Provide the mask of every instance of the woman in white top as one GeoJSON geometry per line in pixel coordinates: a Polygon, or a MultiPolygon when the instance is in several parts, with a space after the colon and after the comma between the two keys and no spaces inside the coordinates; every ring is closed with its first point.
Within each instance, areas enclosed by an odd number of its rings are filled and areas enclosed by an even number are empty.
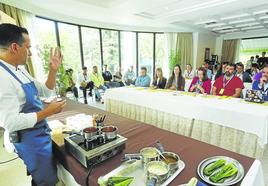
{"type": "Polygon", "coordinates": [[[193,79],[194,77],[194,70],[193,70],[191,65],[189,64],[186,65],[186,70],[184,72],[183,77],[186,79],[193,79]]]}

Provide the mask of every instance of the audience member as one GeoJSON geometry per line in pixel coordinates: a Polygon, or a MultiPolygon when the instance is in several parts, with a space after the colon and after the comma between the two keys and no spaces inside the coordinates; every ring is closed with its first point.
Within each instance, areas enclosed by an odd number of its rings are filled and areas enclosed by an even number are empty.
{"type": "Polygon", "coordinates": [[[224,96],[232,96],[238,98],[241,96],[242,88],[243,90],[244,86],[242,80],[236,76],[235,75],[235,65],[233,64],[229,64],[226,68],[226,70],[225,75],[223,75],[215,80],[213,87],[213,95],[224,96]]]}
{"type": "Polygon", "coordinates": [[[98,73],[98,69],[97,66],[93,66],[93,71],[90,77],[91,81],[92,80],[94,84],[94,89],[97,100],[98,101],[102,101],[103,103],[102,97],[99,91],[99,90],[103,90],[105,92],[107,88],[104,84],[104,79],[102,75],[98,73]]]}
{"type": "Polygon", "coordinates": [[[226,68],[229,63],[230,62],[222,62],[219,69],[216,74],[214,79],[216,80],[218,78],[225,74],[226,68]]]}
{"type": "Polygon", "coordinates": [[[134,70],[133,72],[134,67],[132,66],[130,66],[130,67],[124,75],[124,83],[129,86],[130,85],[135,84],[135,82],[136,76],[134,70]]]}
{"type": "Polygon", "coordinates": [[[183,78],[181,68],[179,64],[176,64],[172,73],[171,77],[169,78],[165,88],[168,89],[175,90],[184,91],[185,83],[185,79],[183,78]]]}
{"type": "Polygon", "coordinates": [[[116,87],[121,87],[125,86],[122,80],[121,66],[120,68],[119,66],[118,70],[113,77],[114,77],[114,82],[117,84],[116,87]]]}
{"type": "Polygon", "coordinates": [[[74,95],[76,100],[78,100],[78,90],[73,79],[73,69],[70,69],[66,70],[63,78],[63,82],[62,82],[64,86],[66,92],[70,92],[69,91],[73,92],[74,95]]]}
{"type": "Polygon", "coordinates": [[[193,92],[205,94],[210,94],[211,88],[211,80],[207,77],[207,73],[205,68],[201,67],[199,68],[198,69],[198,76],[193,78],[192,82],[191,83],[189,88],[189,92],[193,92]]]}
{"type": "Polygon", "coordinates": [[[195,74],[193,69],[191,65],[192,64],[187,64],[186,66],[186,70],[184,72],[183,77],[186,79],[193,79],[194,78],[194,74],[195,74]]]}
{"type": "Polygon", "coordinates": [[[90,78],[87,72],[87,67],[83,67],[82,69],[82,73],[78,76],[78,81],[80,86],[79,88],[83,91],[84,103],[87,104],[87,96],[86,92],[88,88],[89,90],[89,96],[92,96],[92,92],[94,85],[94,84],[91,80],[90,82],[90,78]]]}
{"type": "Polygon", "coordinates": [[[152,85],[153,85],[153,88],[158,89],[164,89],[166,85],[167,80],[164,76],[163,78],[163,73],[161,68],[157,68],[155,74],[152,85]]]}
{"type": "Polygon", "coordinates": [[[245,71],[244,70],[244,65],[241,63],[237,63],[236,68],[237,72],[236,70],[236,76],[240,78],[243,82],[247,83],[251,83],[252,82],[252,78],[251,78],[249,73],[245,71]]]}
{"type": "Polygon", "coordinates": [[[142,87],[148,87],[150,86],[150,82],[151,80],[149,76],[147,74],[147,68],[145,67],[141,67],[140,76],[136,79],[135,84],[135,86],[142,87]]]}
{"type": "Polygon", "coordinates": [[[209,63],[210,62],[206,61],[203,63],[203,67],[206,69],[207,77],[211,80],[212,79],[212,75],[213,75],[211,70],[209,68],[209,63]]]}
{"type": "Polygon", "coordinates": [[[253,83],[252,88],[254,90],[259,90],[263,91],[265,95],[264,94],[265,101],[268,101],[268,65],[265,65],[262,71],[262,77],[258,80],[253,83]]]}
{"type": "Polygon", "coordinates": [[[252,56],[251,55],[250,60],[249,59],[246,63],[245,69],[246,71],[251,69],[252,62],[253,64],[254,62],[254,56],[252,56]]]}
{"type": "Polygon", "coordinates": [[[257,62],[259,66],[259,69],[263,69],[266,64],[268,64],[268,59],[266,56],[265,58],[266,52],[262,52],[262,57],[259,58],[257,62]]]}

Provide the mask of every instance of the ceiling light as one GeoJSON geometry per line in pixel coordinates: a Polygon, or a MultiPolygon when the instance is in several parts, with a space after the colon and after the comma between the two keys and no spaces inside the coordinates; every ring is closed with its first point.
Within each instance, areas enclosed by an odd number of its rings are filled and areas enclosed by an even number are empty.
{"type": "Polygon", "coordinates": [[[232,32],[239,31],[239,29],[231,29],[227,30],[223,30],[219,31],[219,33],[223,33],[232,32]]]}
{"type": "Polygon", "coordinates": [[[262,10],[253,12],[253,15],[261,14],[266,13],[268,12],[268,9],[264,10],[262,10]]]}
{"type": "Polygon", "coordinates": [[[217,20],[213,19],[212,20],[208,20],[204,21],[196,22],[195,25],[205,24],[210,23],[217,22],[217,20]]]}
{"type": "Polygon", "coordinates": [[[243,28],[240,30],[249,30],[254,29],[263,28],[265,26],[256,26],[252,27],[243,28]]]}
{"type": "Polygon", "coordinates": [[[230,29],[234,28],[231,26],[227,26],[223,27],[218,27],[211,29],[214,31],[221,30],[230,29]]]}
{"type": "Polygon", "coordinates": [[[227,20],[231,19],[245,17],[250,15],[247,13],[242,13],[244,14],[238,14],[238,15],[223,17],[219,19],[223,20],[227,20]]]}
{"type": "MultiPolygon", "coordinates": [[[[179,8],[173,11],[170,11],[164,14],[165,18],[166,17],[176,16],[188,13],[195,11],[213,7],[218,6],[225,4],[232,3],[230,2],[239,1],[237,0],[209,0],[211,1],[202,2],[198,4],[194,4],[194,5],[183,8],[179,8]]],[[[161,18],[163,15],[162,13],[161,18]]]]}
{"type": "Polygon", "coordinates": [[[259,25],[261,23],[255,22],[253,23],[249,23],[237,25],[234,27],[244,27],[248,26],[259,25]]]}
{"type": "Polygon", "coordinates": [[[209,28],[214,27],[227,25],[224,23],[215,23],[217,24],[213,24],[205,25],[205,28],[209,28]]]}
{"type": "Polygon", "coordinates": [[[229,22],[229,24],[233,24],[246,22],[255,21],[255,19],[253,18],[248,18],[250,19],[245,19],[233,21],[229,22]]]}
{"type": "Polygon", "coordinates": [[[263,19],[268,19],[268,15],[264,16],[262,16],[258,18],[262,20],[263,19]]]}

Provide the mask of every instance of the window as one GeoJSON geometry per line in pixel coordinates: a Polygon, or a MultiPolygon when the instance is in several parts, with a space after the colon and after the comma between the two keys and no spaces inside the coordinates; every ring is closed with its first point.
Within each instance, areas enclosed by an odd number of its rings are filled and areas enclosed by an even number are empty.
{"type": "Polygon", "coordinates": [[[76,26],[70,25],[68,24],[58,23],[59,32],[61,48],[62,48],[63,60],[63,62],[65,69],[72,68],[74,71],[74,75],[77,75],[81,70],[81,62],[80,47],[79,42],[78,27],[76,26]]]}
{"type": "Polygon", "coordinates": [[[259,55],[260,58],[263,51],[264,51],[268,52],[268,47],[267,42],[268,44],[268,38],[260,38],[258,39],[246,39],[241,41],[240,49],[239,60],[240,61],[244,63],[244,64],[249,60],[251,56],[254,56],[259,55]]]}
{"type": "Polygon", "coordinates": [[[122,68],[121,70],[123,75],[127,70],[128,70],[130,66],[133,66],[134,68],[134,73],[136,70],[136,33],[132,32],[121,32],[121,63],[122,68]]]}
{"type": "Polygon", "coordinates": [[[32,50],[34,63],[33,63],[35,75],[39,74],[36,78],[41,81],[45,81],[48,73],[48,65],[50,54],[50,48],[52,47],[56,47],[57,45],[55,27],[55,22],[39,18],[34,19],[35,28],[34,33],[35,37],[31,39],[35,41],[36,42],[31,42],[36,44],[36,46],[33,46],[31,50],[32,50]],[[37,53],[38,57],[35,56],[37,53]]]}
{"type": "Polygon", "coordinates": [[[139,33],[138,36],[138,47],[139,47],[138,51],[138,55],[139,59],[138,58],[139,66],[139,74],[140,72],[140,68],[142,67],[146,67],[147,69],[147,73],[151,78],[152,80],[153,74],[153,34],[149,33],[139,33]]]}
{"type": "Polygon", "coordinates": [[[95,29],[82,27],[82,36],[83,50],[84,60],[84,64],[88,69],[89,72],[92,72],[92,68],[93,66],[97,66],[100,71],[101,69],[101,63],[100,44],[100,36],[99,29],[95,29]]]}
{"type": "Polygon", "coordinates": [[[165,43],[165,35],[163,34],[156,34],[156,56],[155,67],[158,68],[162,68],[164,76],[168,76],[168,68],[167,57],[165,49],[166,48],[165,43]]]}
{"type": "Polygon", "coordinates": [[[103,53],[103,63],[108,65],[108,68],[112,74],[115,74],[119,66],[119,50],[118,35],[118,31],[102,30],[102,35],[103,53]]]}

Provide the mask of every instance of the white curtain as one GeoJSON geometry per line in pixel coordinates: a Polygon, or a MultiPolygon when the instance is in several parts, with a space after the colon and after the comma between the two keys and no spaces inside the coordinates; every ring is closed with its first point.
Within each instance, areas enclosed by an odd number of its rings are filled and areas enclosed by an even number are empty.
{"type": "Polygon", "coordinates": [[[165,68],[163,68],[163,72],[166,74],[170,74],[169,69],[169,57],[171,53],[171,51],[176,51],[177,37],[177,33],[170,32],[166,32],[168,33],[165,33],[166,43],[166,53],[167,53],[166,57],[167,57],[166,61],[167,63],[165,64],[165,68]]]}
{"type": "Polygon", "coordinates": [[[36,19],[35,15],[32,14],[27,12],[23,12],[22,19],[29,33],[29,35],[31,42],[32,61],[32,63],[36,77],[35,77],[38,81],[43,82],[46,80],[45,74],[43,68],[43,64],[41,59],[39,55],[37,54],[39,53],[37,49],[38,47],[37,38],[38,36],[35,31],[35,23],[36,19]]]}

